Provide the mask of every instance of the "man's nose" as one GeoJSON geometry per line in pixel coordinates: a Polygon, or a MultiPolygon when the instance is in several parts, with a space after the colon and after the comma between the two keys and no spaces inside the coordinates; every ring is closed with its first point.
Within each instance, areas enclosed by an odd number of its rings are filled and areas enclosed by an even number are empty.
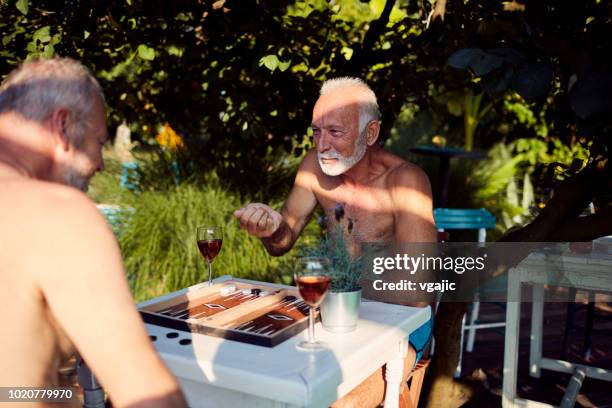
{"type": "Polygon", "coordinates": [[[331,147],[330,143],[329,142],[329,137],[326,133],[325,131],[321,131],[321,134],[320,134],[316,143],[316,147],[318,152],[323,152],[328,151],[331,147]]]}

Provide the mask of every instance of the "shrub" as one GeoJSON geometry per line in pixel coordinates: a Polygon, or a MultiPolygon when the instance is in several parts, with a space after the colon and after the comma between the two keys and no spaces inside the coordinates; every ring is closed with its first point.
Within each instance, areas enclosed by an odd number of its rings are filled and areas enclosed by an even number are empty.
{"type": "Polygon", "coordinates": [[[215,277],[223,275],[287,284],[291,282],[290,261],[294,253],[277,258],[269,256],[259,240],[250,236],[239,228],[239,224],[232,215],[233,211],[243,205],[236,195],[217,187],[199,187],[187,184],[182,184],[166,192],[142,192],[129,204],[134,210],[124,212],[126,219],[119,240],[129,281],[136,299],[143,300],[193,285],[208,280],[208,273],[206,263],[199,253],[196,244],[196,226],[201,225],[221,225],[224,229],[222,249],[212,266],[215,277]]]}

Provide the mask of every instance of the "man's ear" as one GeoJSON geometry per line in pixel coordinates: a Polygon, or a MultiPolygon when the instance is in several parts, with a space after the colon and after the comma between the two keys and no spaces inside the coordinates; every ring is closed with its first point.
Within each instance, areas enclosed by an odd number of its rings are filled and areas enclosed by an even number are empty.
{"type": "Polygon", "coordinates": [[[70,119],[71,119],[69,110],[63,107],[60,107],[54,111],[51,117],[50,122],[50,126],[52,133],[56,136],[62,150],[68,151],[70,147],[70,140],[67,134],[67,129],[70,125],[70,119]]]}
{"type": "Polygon", "coordinates": [[[368,146],[372,146],[377,140],[379,136],[380,130],[380,121],[376,120],[371,120],[366,126],[366,142],[368,146]]]}

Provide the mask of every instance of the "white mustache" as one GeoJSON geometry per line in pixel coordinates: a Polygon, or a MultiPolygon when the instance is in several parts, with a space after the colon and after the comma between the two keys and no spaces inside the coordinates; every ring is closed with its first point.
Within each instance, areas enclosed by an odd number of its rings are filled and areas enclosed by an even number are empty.
{"type": "Polygon", "coordinates": [[[335,151],[328,151],[330,152],[318,153],[319,160],[320,159],[339,159],[343,157],[342,155],[335,151]]]}

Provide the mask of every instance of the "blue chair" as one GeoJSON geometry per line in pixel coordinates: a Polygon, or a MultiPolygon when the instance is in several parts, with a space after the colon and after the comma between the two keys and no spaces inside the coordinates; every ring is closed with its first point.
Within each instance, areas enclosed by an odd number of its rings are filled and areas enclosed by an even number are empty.
{"type": "Polygon", "coordinates": [[[110,225],[116,237],[119,237],[122,228],[125,224],[126,220],[126,216],[134,212],[134,209],[130,207],[122,207],[118,205],[104,204],[97,204],[96,207],[105,218],[110,225]]]}
{"type": "MultiPolygon", "coordinates": [[[[488,211],[484,209],[460,209],[438,208],[434,210],[434,218],[438,232],[443,232],[447,230],[478,230],[478,243],[482,243],[486,242],[486,233],[487,229],[495,228],[496,224],[496,218],[488,211]]],[[[480,303],[476,294],[471,310],[470,315],[469,324],[466,324],[466,315],[463,319],[461,334],[461,345],[458,365],[455,373],[455,377],[459,377],[461,373],[464,337],[464,331],[468,331],[468,335],[466,351],[473,352],[476,330],[478,329],[504,327],[506,322],[496,322],[478,323],[478,319],[480,303]]]]}
{"type": "Polygon", "coordinates": [[[448,230],[478,230],[478,242],[483,244],[486,240],[486,230],[496,227],[496,219],[491,213],[484,209],[460,209],[438,208],[434,210],[434,217],[437,230],[441,232],[448,230]]]}
{"type": "Polygon", "coordinates": [[[139,188],[140,176],[138,163],[134,162],[123,162],[122,165],[122,172],[120,182],[121,187],[126,188],[131,191],[137,191],[139,188]]]}

